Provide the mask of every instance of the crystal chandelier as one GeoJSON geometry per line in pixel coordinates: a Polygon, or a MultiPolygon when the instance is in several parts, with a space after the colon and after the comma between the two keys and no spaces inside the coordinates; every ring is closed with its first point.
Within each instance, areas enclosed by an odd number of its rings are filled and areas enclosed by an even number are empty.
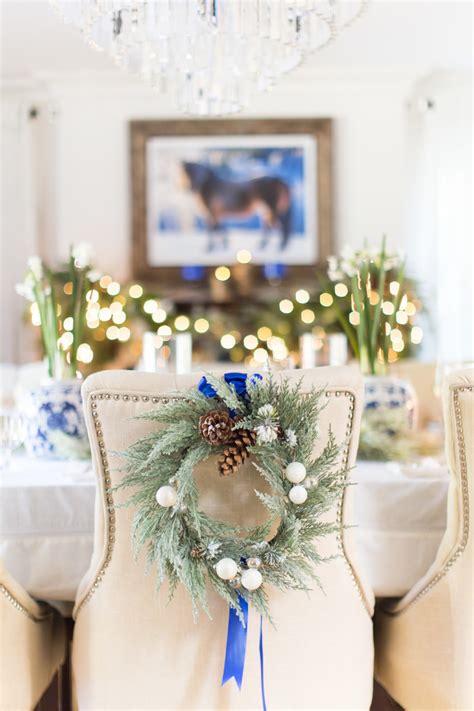
{"type": "Polygon", "coordinates": [[[369,0],[54,0],[65,21],[78,26],[87,42],[97,49],[106,51],[119,66],[140,76],[148,83],[161,91],[175,93],[177,108],[184,113],[202,115],[219,115],[236,113],[248,104],[253,94],[270,89],[282,75],[298,66],[312,53],[327,45],[341,31],[361,15],[369,0]]]}

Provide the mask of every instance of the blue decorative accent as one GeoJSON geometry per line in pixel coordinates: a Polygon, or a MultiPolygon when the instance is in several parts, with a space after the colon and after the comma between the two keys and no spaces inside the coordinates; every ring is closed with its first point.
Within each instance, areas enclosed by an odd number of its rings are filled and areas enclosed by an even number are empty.
{"type": "MultiPolygon", "coordinates": [[[[244,398],[247,396],[247,379],[249,376],[245,373],[241,373],[234,372],[224,374],[224,379],[229,385],[233,385],[238,396],[244,398]]],[[[205,376],[203,376],[198,385],[198,390],[208,398],[212,398],[218,396],[214,388],[207,380],[205,376]]],[[[249,379],[251,383],[255,383],[256,380],[262,380],[262,376],[257,373],[252,375],[249,379]]]]}
{"type": "MultiPolygon", "coordinates": [[[[234,607],[229,607],[229,613],[228,628],[224,666],[221,685],[234,678],[240,691],[242,684],[245,662],[248,625],[248,603],[239,593],[238,600],[244,619],[243,623],[239,618],[234,607]]],[[[264,671],[263,630],[263,618],[260,617],[259,653],[260,663],[260,679],[263,711],[267,711],[265,694],[264,671]]]]}
{"type": "MultiPolygon", "coordinates": [[[[234,608],[230,606],[229,613],[228,628],[224,666],[221,685],[225,684],[228,680],[234,678],[239,689],[241,689],[245,662],[248,622],[248,603],[239,593],[238,600],[243,614],[244,622],[240,620],[234,608]]],[[[247,373],[225,373],[224,378],[226,383],[233,385],[238,396],[244,399],[247,397],[247,373]]],[[[263,711],[267,711],[265,696],[264,677],[263,630],[263,621],[260,617],[260,636],[259,645],[261,690],[263,711]]],[[[209,398],[215,398],[217,394],[214,388],[203,375],[198,385],[199,391],[209,398]]],[[[262,375],[256,373],[249,377],[251,384],[262,379],[262,375]]]]}
{"type": "Polygon", "coordinates": [[[199,266],[195,265],[195,266],[189,265],[191,266],[184,266],[181,270],[181,274],[183,279],[187,281],[199,281],[203,279],[205,275],[205,269],[203,266],[199,266]]]}
{"type": "Polygon", "coordinates": [[[259,645],[260,667],[260,675],[261,687],[262,703],[263,711],[267,711],[265,692],[264,669],[264,663],[263,640],[263,618],[261,615],[260,620],[260,632],[259,645]]]}
{"type": "Polygon", "coordinates": [[[411,427],[415,417],[416,401],[416,395],[412,386],[409,382],[387,376],[366,376],[364,384],[365,395],[364,402],[364,409],[367,411],[375,411],[381,407],[393,410],[403,408],[407,414],[407,421],[411,427]]]}
{"type": "Polygon", "coordinates": [[[56,381],[37,387],[29,392],[23,404],[23,412],[27,425],[27,432],[25,442],[25,447],[29,456],[54,458],[58,459],[71,457],[71,451],[78,451],[87,444],[87,436],[82,405],[81,390],[82,380],[56,381]],[[68,439],[71,445],[66,447],[67,451],[62,451],[61,446],[66,444],[68,439]]]}
{"type": "Polygon", "coordinates": [[[263,274],[266,279],[271,280],[279,279],[283,278],[286,274],[288,270],[287,265],[283,264],[268,264],[263,266],[263,274]]]}
{"type": "Polygon", "coordinates": [[[241,689],[245,661],[248,621],[248,602],[239,594],[239,604],[243,614],[244,622],[240,620],[234,608],[230,607],[229,612],[228,629],[223,673],[221,685],[223,685],[230,679],[234,678],[239,689],[241,689]]]}

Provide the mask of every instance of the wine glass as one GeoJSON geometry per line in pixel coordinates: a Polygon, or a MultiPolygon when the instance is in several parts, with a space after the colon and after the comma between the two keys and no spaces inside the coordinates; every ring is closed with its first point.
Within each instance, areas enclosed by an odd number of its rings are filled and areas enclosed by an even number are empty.
{"type": "Polygon", "coordinates": [[[23,444],[26,434],[26,423],[24,418],[18,411],[12,410],[0,410],[0,442],[3,454],[2,459],[2,468],[5,472],[9,470],[13,451],[23,444]]]}

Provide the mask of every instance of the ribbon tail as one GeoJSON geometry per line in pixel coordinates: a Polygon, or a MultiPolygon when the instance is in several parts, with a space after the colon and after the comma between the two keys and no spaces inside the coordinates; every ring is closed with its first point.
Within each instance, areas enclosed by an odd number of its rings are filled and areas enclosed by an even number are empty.
{"type": "Polygon", "coordinates": [[[263,616],[260,619],[260,634],[259,645],[260,667],[260,675],[261,687],[262,703],[263,711],[267,711],[265,692],[264,667],[263,637],[263,616]]]}
{"type": "Polygon", "coordinates": [[[223,685],[230,679],[235,678],[238,688],[241,689],[245,661],[248,621],[248,603],[244,598],[239,595],[239,602],[244,618],[244,624],[239,618],[234,608],[229,607],[229,618],[224,667],[221,685],[223,685]]]}

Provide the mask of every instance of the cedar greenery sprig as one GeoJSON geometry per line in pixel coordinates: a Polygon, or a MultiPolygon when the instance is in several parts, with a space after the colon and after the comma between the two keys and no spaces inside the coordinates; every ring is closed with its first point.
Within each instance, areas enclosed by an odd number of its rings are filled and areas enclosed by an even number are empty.
{"type": "Polygon", "coordinates": [[[239,596],[243,597],[262,614],[270,618],[267,593],[268,584],[283,590],[309,590],[313,581],[318,585],[317,567],[325,560],[318,551],[317,541],[336,530],[336,523],[321,521],[322,515],[331,508],[345,486],[345,472],[338,463],[341,447],[330,430],[321,455],[313,456],[315,441],[319,436],[318,421],[321,410],[325,406],[322,389],[303,392],[302,381],[294,385],[285,380],[277,381],[271,375],[262,380],[247,378],[245,393],[239,395],[233,385],[222,378],[206,376],[207,382],[215,389],[215,397],[206,397],[196,389],[173,394],[167,403],[139,417],[157,427],[131,445],[123,455],[125,475],[118,488],[134,488],[125,505],[136,508],[131,536],[136,556],[145,547],[148,569],[155,568],[158,588],[167,579],[171,598],[178,583],[183,584],[190,594],[195,616],[201,608],[209,614],[206,597],[206,582],[241,616],[239,596]],[[222,452],[224,446],[213,446],[202,437],[199,426],[200,416],[219,408],[230,411],[240,419],[234,427],[255,432],[255,444],[249,448],[254,466],[272,493],[256,490],[255,494],[270,513],[264,525],[245,528],[214,519],[199,509],[199,495],[193,473],[197,464],[222,452]],[[305,463],[307,499],[298,505],[289,496],[293,485],[285,474],[287,465],[293,462],[305,463]],[[258,559],[263,585],[251,591],[240,585],[240,575],[244,575],[252,560],[258,559]],[[237,562],[238,574],[231,581],[222,579],[217,572],[216,563],[225,557],[237,562]],[[156,495],[163,486],[176,492],[172,504],[158,505],[156,495]],[[260,428],[269,423],[278,429],[279,435],[270,440],[259,437],[260,428]],[[276,524],[276,534],[268,540],[276,524]]]}

